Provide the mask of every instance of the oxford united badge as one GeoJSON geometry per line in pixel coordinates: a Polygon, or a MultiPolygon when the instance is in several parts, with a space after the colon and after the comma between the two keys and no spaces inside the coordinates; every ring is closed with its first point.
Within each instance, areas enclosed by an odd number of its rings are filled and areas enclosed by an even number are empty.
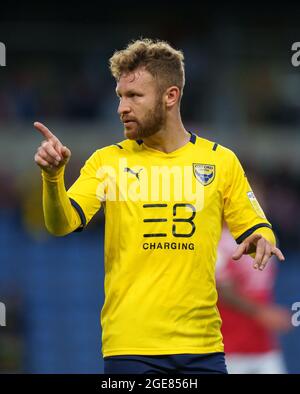
{"type": "Polygon", "coordinates": [[[208,185],[213,182],[213,181],[215,177],[215,165],[208,164],[194,163],[193,164],[193,171],[194,175],[199,182],[204,186],[208,185]]]}

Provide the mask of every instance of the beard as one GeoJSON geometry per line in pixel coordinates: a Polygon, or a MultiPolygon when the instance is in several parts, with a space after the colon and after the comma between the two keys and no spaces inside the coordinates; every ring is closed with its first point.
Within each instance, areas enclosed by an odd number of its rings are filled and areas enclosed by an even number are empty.
{"type": "Polygon", "coordinates": [[[156,101],[154,107],[149,110],[144,117],[140,120],[135,120],[135,128],[125,128],[125,134],[127,138],[132,139],[141,139],[152,136],[162,129],[165,124],[166,120],[166,112],[162,101],[162,97],[158,97],[156,101]]]}

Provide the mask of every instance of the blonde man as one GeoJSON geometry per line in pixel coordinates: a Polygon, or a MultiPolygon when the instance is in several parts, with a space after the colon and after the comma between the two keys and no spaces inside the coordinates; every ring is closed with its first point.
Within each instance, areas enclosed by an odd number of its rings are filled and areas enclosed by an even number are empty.
{"type": "Polygon", "coordinates": [[[42,168],[44,217],[47,228],[54,235],[64,235],[83,229],[102,206],[106,215],[105,234],[105,302],[101,313],[102,345],[105,373],[227,373],[220,327],[221,321],[216,307],[217,297],[214,275],[217,245],[221,234],[223,216],[227,222],[231,232],[239,244],[233,257],[238,260],[244,253],[252,253],[255,268],[263,269],[273,253],[282,261],[284,255],[276,248],[273,231],[258,204],[237,158],[232,151],[215,143],[199,137],[185,129],[180,116],[180,103],[185,82],[183,53],[175,49],[165,42],[145,39],[132,42],[125,49],[115,52],[110,61],[110,69],[116,80],[116,92],[120,100],[118,113],[123,124],[126,139],[119,143],[99,149],[87,160],[77,180],[67,192],[64,185],[64,171],[72,152],[47,128],[37,121],[35,126],[45,138],[35,156],[35,161],[42,168]]]}

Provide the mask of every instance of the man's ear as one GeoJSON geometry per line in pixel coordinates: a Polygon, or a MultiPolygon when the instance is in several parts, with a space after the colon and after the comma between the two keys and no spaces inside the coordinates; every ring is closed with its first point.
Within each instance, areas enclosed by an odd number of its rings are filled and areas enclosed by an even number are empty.
{"type": "Polygon", "coordinates": [[[170,86],[166,91],[164,96],[165,98],[165,103],[168,109],[172,107],[179,101],[180,97],[180,89],[176,86],[170,86]]]}

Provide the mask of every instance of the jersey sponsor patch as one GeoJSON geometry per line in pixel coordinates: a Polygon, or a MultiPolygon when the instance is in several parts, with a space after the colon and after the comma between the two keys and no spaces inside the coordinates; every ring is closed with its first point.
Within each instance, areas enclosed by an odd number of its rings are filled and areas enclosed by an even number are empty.
{"type": "Polygon", "coordinates": [[[261,217],[265,219],[266,219],[266,217],[263,211],[254,194],[253,191],[249,191],[248,193],[247,191],[247,195],[256,213],[261,217]]]}
{"type": "Polygon", "coordinates": [[[193,164],[193,171],[194,175],[199,182],[204,186],[208,185],[213,182],[213,181],[215,177],[215,165],[208,164],[194,163],[193,164]]]}

